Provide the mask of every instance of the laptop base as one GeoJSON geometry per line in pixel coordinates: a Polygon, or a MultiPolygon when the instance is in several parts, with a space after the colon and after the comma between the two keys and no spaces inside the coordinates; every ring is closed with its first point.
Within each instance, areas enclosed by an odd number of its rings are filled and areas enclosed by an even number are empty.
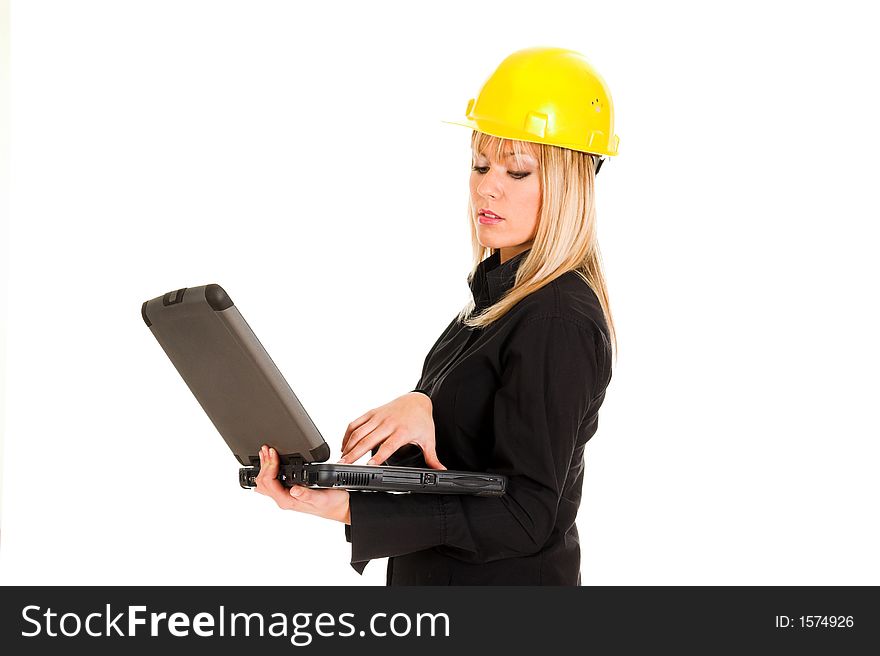
{"type": "MultiPolygon", "coordinates": [[[[350,491],[389,491],[444,494],[466,494],[480,496],[501,496],[505,493],[506,481],[503,475],[444,470],[425,470],[421,468],[324,463],[304,463],[301,458],[291,458],[286,464],[282,462],[277,479],[286,487],[301,485],[314,488],[346,489],[350,491]]],[[[260,470],[259,466],[239,468],[239,485],[247,490],[256,486],[255,480],[260,470]]]]}

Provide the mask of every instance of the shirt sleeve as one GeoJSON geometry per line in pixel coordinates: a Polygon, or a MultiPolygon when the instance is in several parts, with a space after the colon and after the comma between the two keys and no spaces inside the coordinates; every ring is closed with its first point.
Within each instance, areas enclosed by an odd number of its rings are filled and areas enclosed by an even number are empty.
{"type": "Polygon", "coordinates": [[[598,377],[597,345],[594,331],[561,316],[530,319],[513,333],[501,356],[502,379],[494,397],[494,435],[485,436],[494,443],[487,472],[507,475],[506,494],[500,497],[424,494],[352,493],[350,497],[351,525],[346,527],[346,537],[352,544],[351,565],[361,573],[370,559],[400,555],[435,547],[443,553],[473,564],[537,553],[547,543],[555,526],[557,510],[578,439],[580,425],[589,408],[598,377]]]}

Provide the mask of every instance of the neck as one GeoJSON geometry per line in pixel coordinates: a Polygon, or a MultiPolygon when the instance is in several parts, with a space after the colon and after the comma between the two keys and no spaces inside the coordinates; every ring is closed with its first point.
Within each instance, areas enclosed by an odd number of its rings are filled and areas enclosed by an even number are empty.
{"type": "Polygon", "coordinates": [[[516,256],[532,247],[532,241],[515,246],[509,247],[501,247],[500,262],[501,264],[516,256]]]}

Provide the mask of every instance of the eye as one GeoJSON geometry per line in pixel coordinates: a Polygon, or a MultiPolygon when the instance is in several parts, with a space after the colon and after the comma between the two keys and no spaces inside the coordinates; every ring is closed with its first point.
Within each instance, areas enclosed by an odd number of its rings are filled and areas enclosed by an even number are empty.
{"type": "MultiPolygon", "coordinates": [[[[521,172],[511,171],[507,173],[513,178],[518,180],[527,177],[531,172],[521,172]]],[[[481,167],[473,166],[472,170],[480,174],[485,174],[488,170],[488,166],[481,167]]]]}

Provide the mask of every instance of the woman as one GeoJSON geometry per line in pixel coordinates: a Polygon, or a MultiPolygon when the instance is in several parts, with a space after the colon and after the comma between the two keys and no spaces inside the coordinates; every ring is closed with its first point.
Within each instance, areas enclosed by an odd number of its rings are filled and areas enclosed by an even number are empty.
{"type": "Polygon", "coordinates": [[[603,155],[617,155],[611,100],[604,82],[579,53],[558,48],[529,48],[509,55],[469,103],[465,125],[473,129],[469,213],[475,264],[468,280],[474,298],[449,325],[427,355],[417,389],[355,419],[346,429],[340,462],[353,462],[372,450],[371,463],[501,473],[508,477],[507,493],[501,497],[420,494],[400,495],[282,487],[276,479],[278,454],[264,446],[256,490],[273,498],[282,507],[342,521],[352,548],[352,565],[360,573],[371,558],[388,557],[387,584],[505,584],[580,585],[580,551],[575,521],[582,491],[584,446],[597,429],[599,412],[611,374],[614,332],[596,236],[594,182],[603,155]]]}

